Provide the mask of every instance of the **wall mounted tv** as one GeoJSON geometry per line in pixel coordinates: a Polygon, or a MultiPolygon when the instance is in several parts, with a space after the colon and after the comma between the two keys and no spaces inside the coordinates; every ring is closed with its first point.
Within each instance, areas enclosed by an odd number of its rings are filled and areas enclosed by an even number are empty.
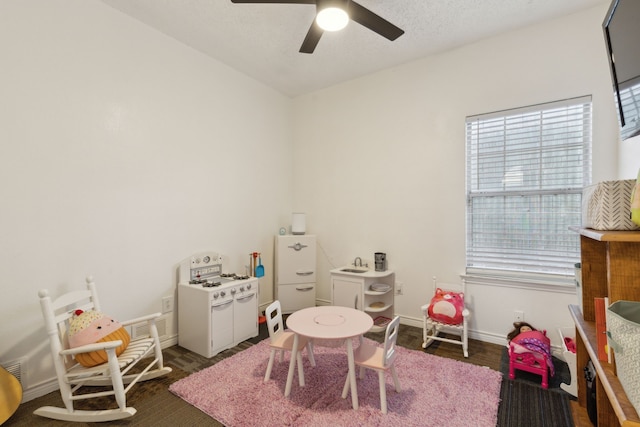
{"type": "Polygon", "coordinates": [[[640,0],[613,0],[603,23],[603,28],[607,49],[612,80],[620,127],[620,133],[623,140],[640,134],[640,0]]]}

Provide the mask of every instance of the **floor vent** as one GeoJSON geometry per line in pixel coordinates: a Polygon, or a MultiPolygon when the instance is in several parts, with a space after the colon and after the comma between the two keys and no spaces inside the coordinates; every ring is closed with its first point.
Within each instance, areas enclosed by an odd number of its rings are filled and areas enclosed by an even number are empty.
{"type": "MultiPolygon", "coordinates": [[[[150,335],[149,324],[146,322],[142,323],[139,323],[132,326],[132,339],[137,339],[142,337],[146,337],[150,335]]],[[[158,332],[159,337],[161,338],[167,334],[167,317],[160,317],[156,319],[156,325],[158,332]]]]}
{"type": "Polygon", "coordinates": [[[2,367],[4,368],[11,374],[17,378],[21,385],[24,390],[25,386],[24,382],[26,378],[25,376],[26,358],[22,358],[5,364],[3,362],[2,367]]]}

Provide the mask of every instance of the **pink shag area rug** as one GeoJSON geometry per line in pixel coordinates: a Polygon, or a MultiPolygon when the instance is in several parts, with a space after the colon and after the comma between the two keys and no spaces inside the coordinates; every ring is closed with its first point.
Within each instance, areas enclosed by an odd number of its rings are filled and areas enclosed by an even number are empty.
{"type": "Polygon", "coordinates": [[[345,400],[340,397],[348,369],[345,347],[323,347],[316,345],[314,351],[317,367],[311,367],[304,350],[303,357],[306,387],[299,387],[296,369],[290,398],[283,397],[288,370],[290,353],[286,353],[282,364],[276,356],[270,381],[263,383],[270,350],[267,339],[246,350],[172,384],[170,391],[228,427],[255,426],[363,426],[480,427],[496,425],[502,375],[498,371],[399,347],[396,363],[401,389],[400,393],[396,393],[390,371],[386,376],[388,415],[380,413],[378,377],[375,371],[365,370],[365,379],[358,379],[359,410],[352,409],[350,393],[345,400]]]}

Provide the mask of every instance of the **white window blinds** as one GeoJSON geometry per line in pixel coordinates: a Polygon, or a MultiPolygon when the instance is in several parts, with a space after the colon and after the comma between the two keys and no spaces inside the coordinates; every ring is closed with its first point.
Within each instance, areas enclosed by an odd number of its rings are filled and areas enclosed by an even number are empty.
{"type": "Polygon", "coordinates": [[[568,276],[573,274],[575,263],[580,261],[579,236],[567,227],[581,224],[581,202],[582,188],[591,182],[591,96],[573,99],[466,118],[467,171],[467,270],[498,270],[502,273],[512,272],[515,276],[522,272],[551,274],[568,276]]]}
{"type": "MultiPolygon", "coordinates": [[[[621,130],[621,136],[623,140],[640,134],[640,125],[637,121],[640,116],[640,82],[635,82],[635,84],[620,88],[620,97],[625,120],[624,126],[621,130]]],[[[618,108],[618,98],[615,96],[616,108],[618,108]]]]}

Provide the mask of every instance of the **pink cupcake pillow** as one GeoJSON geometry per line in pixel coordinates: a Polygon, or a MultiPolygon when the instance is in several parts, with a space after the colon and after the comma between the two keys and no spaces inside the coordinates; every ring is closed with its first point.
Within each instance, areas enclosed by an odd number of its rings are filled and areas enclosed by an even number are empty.
{"type": "MultiPolygon", "coordinates": [[[[122,340],[122,344],[115,350],[118,356],[125,350],[130,341],[130,337],[126,329],[116,320],[109,316],[97,311],[92,310],[88,311],[76,310],[74,318],[71,320],[68,335],[69,347],[74,348],[89,344],[119,340],[122,340]]],[[[91,367],[107,362],[107,356],[104,350],[77,354],[75,358],[77,362],[86,367],[91,367]]]]}

